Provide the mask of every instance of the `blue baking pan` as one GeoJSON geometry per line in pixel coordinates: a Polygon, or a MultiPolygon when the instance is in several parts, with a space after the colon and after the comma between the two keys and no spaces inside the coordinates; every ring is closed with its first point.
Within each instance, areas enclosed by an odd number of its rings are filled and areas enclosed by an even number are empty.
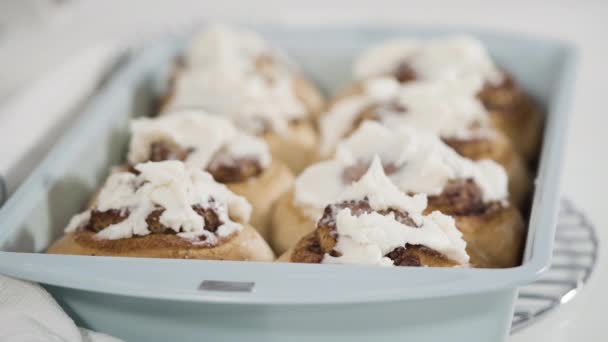
{"type": "Polygon", "coordinates": [[[79,324],[132,341],[286,341],[336,340],[365,341],[390,338],[405,341],[503,341],[508,333],[518,286],[536,280],[550,265],[558,205],[561,165],[573,88],[576,51],[566,43],[513,34],[452,29],[275,29],[261,29],[267,38],[282,46],[323,89],[330,93],[349,83],[352,58],[368,46],[389,37],[400,36],[428,37],[450,33],[472,33],[483,41],[499,64],[507,68],[546,109],[546,120],[543,145],[536,179],[523,263],[518,267],[506,269],[382,268],[358,266],[293,264],[45,255],[45,248],[61,235],[71,216],[80,211],[113,165],[119,164],[125,156],[129,121],[133,116],[150,115],[163,72],[183,45],[183,39],[161,39],[138,50],[90,102],[77,121],[24,183],[0,210],[0,273],[42,283],[79,324]]]}

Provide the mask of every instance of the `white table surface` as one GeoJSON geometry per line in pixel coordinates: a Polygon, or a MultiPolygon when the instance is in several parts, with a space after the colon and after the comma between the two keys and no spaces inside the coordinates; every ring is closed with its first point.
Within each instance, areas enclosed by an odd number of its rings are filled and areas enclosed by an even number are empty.
{"type": "MultiPolygon", "coordinates": [[[[402,1],[329,1],[309,0],[304,2],[270,1],[242,2],[225,0],[213,4],[195,1],[165,2],[135,0],[130,2],[114,1],[75,1],[67,3],[48,16],[37,13],[32,17],[26,7],[4,2],[0,4],[0,102],[19,91],[24,85],[77,51],[100,40],[143,37],[152,32],[160,32],[205,18],[221,19],[229,21],[275,23],[293,25],[314,25],[319,26],[373,24],[390,26],[409,25],[463,25],[528,33],[573,41],[581,50],[581,62],[574,107],[568,141],[562,188],[564,194],[585,210],[597,226],[601,243],[608,243],[607,191],[608,149],[608,111],[606,107],[608,96],[605,83],[608,79],[608,1],[489,1],[427,1],[414,3],[402,1]],[[18,11],[20,15],[14,15],[9,9],[18,11]]],[[[550,341],[607,341],[608,327],[604,326],[604,312],[608,299],[605,289],[608,285],[608,256],[601,249],[599,264],[590,282],[581,293],[563,307],[540,322],[517,333],[510,340],[515,342],[550,341]]],[[[34,5],[41,0],[30,0],[34,5]]]]}

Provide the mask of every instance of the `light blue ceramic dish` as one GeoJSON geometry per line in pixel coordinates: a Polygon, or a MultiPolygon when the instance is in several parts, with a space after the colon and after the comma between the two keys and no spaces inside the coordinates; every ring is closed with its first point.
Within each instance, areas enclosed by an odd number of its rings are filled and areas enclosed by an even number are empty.
{"type": "MultiPolygon", "coordinates": [[[[501,341],[507,337],[518,286],[535,280],[550,264],[558,203],[562,153],[574,78],[575,50],[567,44],[509,34],[467,31],[481,38],[499,63],[508,69],[546,107],[547,118],[523,264],[511,269],[382,268],[351,266],[259,263],[66,256],[41,254],[50,243],[60,236],[70,217],[84,208],[83,204],[107,174],[110,166],[118,164],[124,156],[127,139],[127,126],[131,116],[149,114],[159,74],[178,52],[182,43],[171,40],[160,41],[139,51],[102,90],[60,142],[0,211],[0,272],[44,284],[79,324],[114,334],[129,341],[326,340],[368,341],[373,338],[426,341],[501,341]],[[199,287],[204,280],[245,283],[242,291],[219,291],[199,287]]],[[[335,91],[349,82],[352,58],[366,46],[392,36],[430,36],[463,30],[426,30],[408,29],[400,31],[365,29],[274,30],[262,30],[268,38],[281,45],[327,91],[335,91]]]]}

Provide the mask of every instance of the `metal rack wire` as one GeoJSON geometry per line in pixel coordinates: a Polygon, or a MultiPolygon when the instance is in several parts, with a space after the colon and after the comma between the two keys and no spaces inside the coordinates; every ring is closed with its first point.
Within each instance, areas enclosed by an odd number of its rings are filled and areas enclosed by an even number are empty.
{"type": "Polygon", "coordinates": [[[598,255],[598,239],[594,227],[584,214],[568,200],[562,200],[556,233],[553,254],[553,263],[549,270],[537,281],[529,285],[521,287],[515,309],[511,332],[513,333],[536,322],[547,314],[553,311],[572,299],[581,289],[588,280],[592,273],[596,264],[598,255]]]}

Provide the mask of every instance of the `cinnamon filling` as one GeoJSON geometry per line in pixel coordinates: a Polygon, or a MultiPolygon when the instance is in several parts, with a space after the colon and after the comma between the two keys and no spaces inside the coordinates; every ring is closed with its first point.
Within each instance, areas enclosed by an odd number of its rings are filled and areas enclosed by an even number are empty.
{"type": "MultiPolygon", "coordinates": [[[[322,216],[318,222],[316,231],[319,243],[323,252],[335,256],[339,256],[339,252],[334,250],[336,242],[336,215],[339,210],[349,208],[353,216],[359,216],[363,214],[368,214],[374,211],[370,204],[368,198],[361,200],[352,200],[326,206],[322,216]]],[[[414,221],[409,217],[408,213],[392,208],[376,211],[382,215],[388,215],[392,213],[397,221],[403,224],[413,227],[418,227],[414,221]]]]}
{"type": "MultiPolygon", "coordinates": [[[[80,228],[82,230],[88,230],[96,233],[112,225],[117,224],[127,219],[130,214],[128,210],[121,210],[111,209],[106,211],[92,210],[88,223],[80,228]]],[[[191,207],[197,214],[204,218],[205,224],[204,229],[211,232],[215,232],[223,223],[214,209],[210,208],[203,208],[197,204],[191,207]]],[[[160,222],[160,218],[165,209],[159,208],[151,212],[146,218],[146,222],[148,226],[148,230],[153,234],[177,234],[174,230],[164,225],[160,222]]]]}
{"type": "Polygon", "coordinates": [[[386,255],[386,257],[390,258],[395,266],[422,266],[423,264],[420,257],[421,253],[432,256],[438,258],[445,258],[443,255],[435,250],[422,245],[416,245],[406,244],[406,247],[399,247],[395,249],[386,255]]]}
{"type": "Polygon", "coordinates": [[[470,178],[465,180],[452,180],[445,186],[441,194],[428,197],[428,207],[438,210],[444,214],[452,216],[461,216],[482,215],[500,206],[499,202],[484,203],[483,198],[482,191],[476,183],[470,178]]]}
{"type": "Polygon", "coordinates": [[[403,83],[416,80],[417,79],[416,74],[413,68],[406,62],[401,62],[394,71],[393,74],[396,79],[401,83],[403,83]]]}
{"type": "MultiPolygon", "coordinates": [[[[336,223],[336,214],[341,209],[350,208],[352,215],[359,216],[365,213],[370,213],[374,211],[371,207],[367,198],[363,200],[352,200],[332,205],[328,205],[325,209],[323,214],[317,225],[317,229],[312,233],[303,238],[295,247],[292,257],[292,261],[307,263],[321,263],[325,254],[328,254],[334,257],[339,257],[340,253],[334,249],[337,242],[336,223]]],[[[424,246],[407,244],[403,247],[398,247],[385,256],[394,261],[394,265],[399,266],[421,266],[420,253],[424,253],[438,257],[444,257],[441,253],[424,246]]],[[[412,227],[420,227],[409,217],[408,213],[392,208],[378,211],[375,211],[382,215],[386,215],[393,214],[396,220],[405,225],[412,227]]]]}
{"type": "MultiPolygon", "coordinates": [[[[363,176],[368,170],[372,162],[366,161],[358,161],[358,162],[344,169],[342,173],[342,179],[345,184],[349,184],[356,181],[360,180],[363,176]]],[[[393,174],[398,171],[400,167],[393,163],[383,164],[384,173],[389,176],[393,174]]]]}
{"type": "Polygon", "coordinates": [[[87,225],[81,228],[95,232],[98,232],[102,230],[111,225],[117,224],[123,221],[129,216],[129,212],[126,210],[121,210],[111,209],[106,211],[102,211],[92,210],[91,213],[90,219],[87,225]]]}
{"type": "Polygon", "coordinates": [[[368,120],[371,121],[380,121],[382,116],[384,113],[399,114],[403,114],[407,113],[407,107],[397,101],[391,101],[384,103],[378,103],[368,106],[359,113],[353,121],[350,131],[345,135],[348,136],[358,129],[362,124],[364,122],[368,120]]]}
{"type": "Polygon", "coordinates": [[[224,183],[238,183],[257,176],[261,174],[263,170],[258,160],[250,158],[238,158],[226,163],[212,162],[209,166],[206,171],[210,173],[217,182],[224,183]]]}
{"type": "MultiPolygon", "coordinates": [[[[235,183],[242,182],[250,178],[259,176],[264,171],[258,160],[254,158],[235,158],[227,157],[220,152],[215,157],[205,171],[209,172],[213,176],[215,180],[221,183],[235,183]]],[[[177,160],[183,161],[187,159],[188,155],[193,152],[192,148],[185,149],[173,144],[162,141],[151,143],[150,150],[149,161],[154,161],[177,160]]],[[[136,174],[139,173],[130,166],[129,171],[136,174]]]]}
{"type": "Polygon", "coordinates": [[[163,142],[153,142],[150,147],[150,154],[148,158],[149,161],[179,160],[183,161],[187,158],[188,154],[192,152],[192,149],[183,149],[178,146],[170,144],[163,142]]]}

